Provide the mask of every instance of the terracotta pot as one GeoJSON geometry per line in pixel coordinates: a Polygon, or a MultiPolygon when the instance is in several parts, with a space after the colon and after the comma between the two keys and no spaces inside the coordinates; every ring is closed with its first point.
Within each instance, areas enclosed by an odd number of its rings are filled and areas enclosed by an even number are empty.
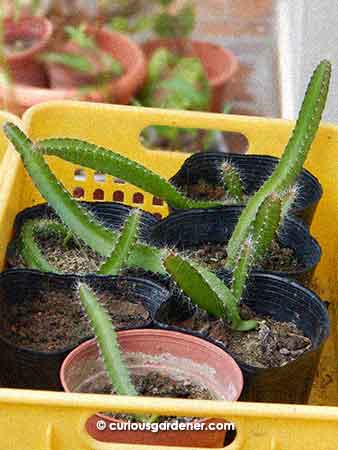
{"type": "Polygon", "coordinates": [[[223,108],[226,84],[237,70],[238,66],[238,61],[236,57],[231,51],[220,46],[212,43],[200,41],[189,41],[183,42],[178,40],[168,39],[156,39],[147,41],[143,46],[145,54],[149,60],[154,51],[161,47],[174,51],[180,48],[184,47],[186,54],[198,57],[201,61],[205,69],[212,92],[212,97],[210,106],[210,110],[214,112],[221,112],[223,108]]]}
{"type": "MultiPolygon", "coordinates": [[[[215,398],[234,401],[238,399],[243,387],[242,373],[236,363],[228,354],[209,342],[186,334],[162,330],[148,330],[133,330],[118,332],[119,342],[124,353],[127,364],[131,370],[145,373],[149,370],[160,370],[164,373],[176,376],[181,374],[186,378],[202,384],[214,394],[215,398]],[[139,353],[139,357],[135,357],[135,353],[139,353]],[[128,359],[128,353],[133,354],[128,359]],[[161,359],[157,357],[163,355],[161,359]]],[[[104,419],[107,424],[122,422],[116,419],[98,414],[87,421],[87,430],[90,435],[99,441],[125,443],[140,445],[167,445],[216,448],[224,446],[225,431],[163,431],[156,433],[149,431],[110,431],[109,426],[103,431],[98,431],[96,425],[99,418],[104,419]]],[[[79,392],[84,383],[93,377],[97,378],[94,382],[106,384],[106,378],[95,339],[82,343],[65,359],[60,372],[61,382],[66,392],[79,392]]],[[[220,419],[203,419],[198,422],[209,423],[226,423],[220,419]]]]}
{"type": "Polygon", "coordinates": [[[22,51],[12,52],[8,52],[7,58],[13,78],[16,83],[33,86],[47,86],[47,78],[45,73],[43,64],[36,59],[45,49],[51,37],[53,31],[53,27],[50,21],[42,17],[24,17],[16,21],[9,18],[4,20],[5,42],[7,45],[16,40],[28,41],[32,41],[32,45],[22,51]]]}
{"type": "MultiPolygon", "coordinates": [[[[127,104],[142,84],[146,75],[146,67],[144,55],[138,45],[122,34],[103,29],[97,30],[93,28],[89,28],[89,32],[95,39],[100,49],[109,53],[121,63],[124,72],[120,78],[112,80],[108,87],[109,94],[111,94],[115,103],[127,104]]],[[[47,68],[50,81],[50,85],[52,89],[77,90],[82,86],[95,82],[95,76],[91,76],[85,75],[60,64],[48,63],[47,68]]],[[[84,53],[82,48],[73,43],[66,43],[59,51],[80,54],[84,53]]],[[[104,97],[102,93],[93,91],[89,96],[91,100],[100,101],[104,101],[104,97]]],[[[89,58],[96,72],[99,73],[100,66],[92,55],[89,58]]]]}

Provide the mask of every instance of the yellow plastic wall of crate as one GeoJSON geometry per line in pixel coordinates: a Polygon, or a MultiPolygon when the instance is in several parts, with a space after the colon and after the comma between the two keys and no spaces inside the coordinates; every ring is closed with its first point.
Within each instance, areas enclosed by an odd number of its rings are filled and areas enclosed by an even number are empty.
{"type": "MultiPolygon", "coordinates": [[[[280,405],[152,399],[36,392],[0,389],[0,450],[138,450],[151,448],[98,443],[92,440],[84,431],[85,420],[96,411],[108,410],[126,412],[153,412],[175,415],[186,415],[212,417],[224,417],[236,423],[237,435],[235,442],[227,449],[237,450],[338,450],[338,408],[333,407],[280,405]]],[[[57,136],[81,138],[108,147],[140,162],[168,178],[174,174],[188,155],[179,153],[146,150],[140,143],[139,136],[143,129],[151,125],[168,125],[189,128],[214,129],[242,133],[248,138],[250,153],[280,155],[289,137],[293,124],[288,121],[236,116],[157,110],[73,102],[54,102],[34,107],[25,114],[23,125],[33,140],[57,136]]],[[[331,315],[336,325],[338,218],[338,132],[336,126],[322,125],[315,141],[306,167],[320,179],[324,189],[324,195],[317,212],[311,231],[320,242],[323,249],[323,257],[315,276],[314,288],[323,298],[332,302],[331,315]]],[[[23,168],[19,158],[12,148],[5,155],[7,167],[1,166],[0,201],[0,264],[4,264],[5,250],[10,239],[14,218],[19,211],[41,201],[40,197],[23,168]]],[[[85,200],[92,200],[97,189],[104,193],[104,200],[112,200],[115,190],[123,193],[125,203],[135,205],[134,193],[141,193],[138,189],[108,177],[101,183],[92,171],[85,169],[85,180],[75,179],[75,171],[80,168],[51,157],[50,164],[70,192],[82,187],[85,200]]],[[[167,215],[166,205],[158,205],[149,194],[144,193],[144,202],[136,205],[154,213],[167,215]]],[[[333,326],[330,345],[336,343],[336,326],[333,326]]],[[[332,351],[327,364],[335,365],[337,360],[332,351]]],[[[335,404],[335,397],[326,403],[335,404]]]]}

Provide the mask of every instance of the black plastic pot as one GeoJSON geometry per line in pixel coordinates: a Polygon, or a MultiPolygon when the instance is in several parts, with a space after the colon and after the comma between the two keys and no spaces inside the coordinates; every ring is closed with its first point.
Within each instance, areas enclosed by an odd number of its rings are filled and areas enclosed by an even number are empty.
{"type": "MultiPolygon", "coordinates": [[[[196,248],[196,246],[208,243],[222,243],[226,244],[230,238],[243,208],[239,206],[231,206],[201,210],[188,210],[180,212],[176,212],[160,222],[154,227],[152,237],[157,245],[173,247],[180,249],[196,248]]],[[[300,221],[292,217],[286,218],[281,227],[278,238],[281,246],[293,249],[299,262],[299,269],[291,271],[256,271],[292,278],[307,286],[309,285],[314,271],[320,260],[321,254],[321,250],[319,245],[316,240],[312,238],[306,226],[300,221]]]]}
{"type": "MultiPolygon", "coordinates": [[[[102,224],[109,228],[120,229],[127,217],[134,208],[119,203],[111,202],[81,202],[93,215],[99,219],[102,224]]],[[[13,267],[11,261],[16,251],[16,239],[19,237],[23,224],[28,220],[43,218],[57,219],[57,216],[51,207],[50,207],[46,203],[28,208],[20,212],[16,217],[14,224],[14,237],[12,242],[9,246],[7,252],[7,262],[9,267],[13,267]]],[[[141,240],[150,244],[151,238],[152,228],[160,221],[154,216],[148,212],[142,211],[139,235],[141,240]]]]}
{"type": "MultiPolygon", "coordinates": [[[[240,400],[246,401],[303,404],[307,403],[319,361],[322,348],[325,341],[329,334],[330,328],[328,313],[325,303],[311,291],[290,280],[273,275],[255,274],[250,279],[244,303],[257,313],[263,316],[267,316],[279,321],[294,322],[313,343],[313,348],[296,359],[281,367],[271,368],[258,368],[247,364],[235,354],[229,352],[240,366],[244,375],[244,390],[240,400]]],[[[177,306],[183,298],[173,298],[161,305],[155,319],[158,327],[189,333],[206,339],[228,351],[224,344],[201,334],[179,327],[169,325],[164,321],[173,316],[177,320],[177,306]]],[[[187,308],[179,319],[183,320],[187,319],[187,308]]]]}
{"type": "Polygon", "coordinates": [[[59,275],[48,274],[22,269],[6,271],[0,275],[0,385],[4,387],[34,389],[62,390],[59,380],[59,370],[63,361],[68,354],[72,350],[79,344],[92,336],[88,336],[71,346],[65,345],[64,349],[52,352],[35,351],[25,348],[21,348],[8,341],[4,336],[4,330],[8,323],[11,304],[21,302],[32,302],[35,294],[44,290],[47,296],[50,290],[66,289],[73,290],[78,281],[84,281],[91,286],[98,292],[102,289],[114,292],[129,292],[131,297],[137,302],[142,302],[150,314],[150,319],[137,326],[124,327],[123,329],[134,328],[144,328],[152,325],[154,314],[162,303],[168,300],[170,294],[165,288],[150,281],[133,277],[108,277],[89,275],[85,276],[59,275]]]}
{"type": "MultiPolygon", "coordinates": [[[[248,195],[255,193],[272,173],[279,160],[280,159],[270,156],[227,154],[216,152],[208,152],[193,155],[185,161],[181,168],[171,180],[173,184],[180,188],[188,185],[195,184],[202,180],[211,185],[222,185],[219,169],[224,161],[228,161],[238,169],[245,187],[245,193],[248,195]]],[[[297,180],[297,184],[300,190],[299,196],[291,212],[301,218],[308,226],[310,225],[318,203],[322,195],[322,188],[317,178],[312,175],[309,171],[303,169],[297,180]]]]}

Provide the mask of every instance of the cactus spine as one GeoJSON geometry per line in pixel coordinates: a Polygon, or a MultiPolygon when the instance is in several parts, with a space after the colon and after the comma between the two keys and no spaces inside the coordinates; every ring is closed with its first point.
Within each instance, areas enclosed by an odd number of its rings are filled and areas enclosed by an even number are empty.
{"type": "Polygon", "coordinates": [[[220,202],[210,201],[196,201],[188,198],[177,190],[172,184],[156,173],[138,163],[110,150],[97,146],[93,144],[75,139],[64,138],[66,139],[48,139],[36,143],[35,148],[42,152],[43,154],[56,156],[73,163],[107,174],[120,178],[138,187],[143,190],[156,196],[164,200],[174,208],[205,208],[220,205],[220,202]]]}
{"type": "Polygon", "coordinates": [[[138,237],[138,233],[140,221],[140,211],[134,210],[129,216],[126,220],[120,235],[118,238],[112,253],[111,255],[100,268],[98,273],[105,275],[117,275],[126,263],[131,251],[134,247],[136,243],[138,237]]]}
{"type": "Polygon", "coordinates": [[[222,167],[223,180],[225,189],[229,194],[229,196],[238,202],[241,202],[243,199],[244,190],[240,176],[235,167],[232,166],[229,162],[225,162],[222,167]]]}
{"type": "Polygon", "coordinates": [[[284,151],[282,158],[271,176],[248,202],[238,222],[227,247],[228,258],[227,263],[227,268],[234,268],[239,251],[243,243],[247,237],[258,210],[260,206],[267,196],[275,192],[280,194],[290,188],[295,181],[302,168],[320,123],[328,92],[331,70],[331,66],[329,62],[324,59],[318,66],[314,72],[307,89],[303,103],[292,135],[284,151]]]}

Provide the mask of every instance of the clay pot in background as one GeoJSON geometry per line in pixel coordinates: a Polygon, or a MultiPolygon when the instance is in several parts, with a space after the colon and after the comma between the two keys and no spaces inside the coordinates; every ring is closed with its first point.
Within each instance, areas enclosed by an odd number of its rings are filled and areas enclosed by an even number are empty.
{"type": "MultiPolygon", "coordinates": [[[[88,33],[94,37],[99,48],[104,51],[111,54],[115,59],[119,61],[123,69],[123,75],[109,82],[108,89],[115,103],[127,104],[142,85],[146,75],[146,65],[144,56],[140,48],[131,40],[127,37],[119,33],[110,31],[103,29],[97,30],[91,27],[88,33]]],[[[94,78],[62,65],[53,63],[47,63],[47,69],[50,81],[50,85],[52,89],[68,91],[70,97],[74,96],[74,90],[77,91],[81,86],[90,84],[96,81],[94,78]]],[[[81,49],[74,43],[67,43],[57,51],[77,54],[81,53],[81,49]]],[[[95,92],[95,87],[89,95],[89,99],[97,101],[104,101],[103,94],[95,92]]],[[[95,68],[99,71],[99,67],[95,68]]],[[[93,59],[93,66],[95,62],[93,59]]]]}
{"type": "Polygon", "coordinates": [[[42,87],[47,85],[47,80],[43,65],[38,59],[49,43],[53,31],[53,27],[50,21],[42,17],[24,17],[16,21],[10,18],[5,19],[4,23],[5,37],[5,43],[7,46],[14,41],[19,40],[27,43],[27,48],[17,51],[12,51],[8,52],[7,59],[14,83],[32,86],[38,86],[42,87]]]}
{"type": "Polygon", "coordinates": [[[238,66],[238,61],[236,57],[231,51],[213,43],[193,40],[185,43],[174,39],[156,39],[147,41],[143,46],[143,49],[148,60],[149,60],[154,51],[161,47],[174,51],[183,46],[185,50],[189,49],[186,54],[197,57],[201,60],[207,75],[212,94],[210,110],[214,112],[221,112],[223,108],[226,84],[237,70],[238,66]]]}
{"type": "MultiPolygon", "coordinates": [[[[150,371],[157,370],[173,376],[182,375],[187,379],[202,384],[214,394],[215,398],[234,401],[238,399],[243,387],[242,373],[233,359],[225,352],[216,346],[202,339],[186,334],[163,330],[144,330],[118,332],[119,341],[128,365],[131,371],[142,370],[146,373],[150,371]],[[128,359],[128,353],[132,353],[133,357],[128,359]],[[158,355],[165,355],[159,360],[158,355]],[[141,355],[135,357],[135,353],[141,355]],[[209,375],[205,373],[210,370],[209,375]]],[[[149,431],[118,431],[110,432],[109,427],[104,431],[97,431],[96,425],[99,415],[90,417],[87,423],[87,429],[90,435],[100,441],[126,443],[140,445],[166,445],[215,448],[224,446],[225,431],[211,431],[205,430],[197,432],[187,431],[163,431],[156,433],[149,431]]],[[[95,340],[90,340],[80,345],[65,359],[60,372],[61,382],[66,392],[78,392],[82,385],[95,375],[98,381],[106,377],[99,354],[98,348],[95,340]]],[[[202,422],[225,423],[220,419],[202,419],[202,422]]],[[[113,417],[103,416],[106,423],[118,422],[113,417]]]]}

